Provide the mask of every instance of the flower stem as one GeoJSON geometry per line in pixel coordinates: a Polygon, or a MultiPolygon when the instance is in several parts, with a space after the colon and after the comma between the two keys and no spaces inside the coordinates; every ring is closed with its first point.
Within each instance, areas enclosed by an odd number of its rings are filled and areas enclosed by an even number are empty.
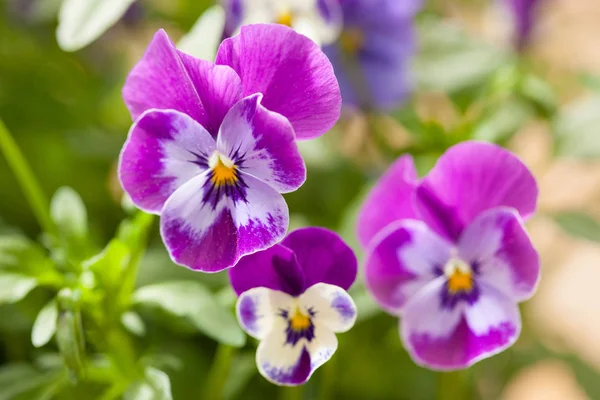
{"type": "Polygon", "coordinates": [[[57,234],[56,227],[51,218],[49,212],[49,203],[47,199],[27,162],[2,120],[0,118],[0,149],[4,155],[18,182],[23,192],[39,223],[43,230],[53,235],[57,234]]]}
{"type": "Polygon", "coordinates": [[[236,353],[236,349],[230,346],[223,344],[219,344],[213,362],[211,369],[208,375],[208,380],[204,399],[213,400],[219,400],[223,398],[223,390],[229,374],[231,365],[236,353]]]}
{"type": "Polygon", "coordinates": [[[443,372],[439,373],[439,379],[437,399],[440,400],[452,400],[457,399],[468,400],[473,398],[472,393],[470,374],[468,370],[463,371],[443,372]]]}

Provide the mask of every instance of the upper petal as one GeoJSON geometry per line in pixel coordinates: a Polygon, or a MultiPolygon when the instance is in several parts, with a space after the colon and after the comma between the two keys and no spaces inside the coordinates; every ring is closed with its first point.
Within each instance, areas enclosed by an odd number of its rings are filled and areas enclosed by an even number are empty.
{"type": "Polygon", "coordinates": [[[168,197],[179,187],[189,180],[207,169],[206,158],[215,150],[215,141],[203,127],[187,115],[173,110],[148,110],[133,124],[120,155],[119,168],[119,177],[123,188],[138,207],[148,212],[159,213],[168,197]]]}
{"type": "Polygon", "coordinates": [[[242,85],[239,77],[232,69],[225,66],[216,66],[211,62],[197,59],[177,50],[164,31],[159,29],[142,58],[131,71],[123,89],[123,98],[134,119],[148,109],[173,109],[187,114],[196,120],[215,136],[226,113],[242,96],[242,85]]]}
{"type": "Polygon", "coordinates": [[[356,305],[348,293],[343,289],[337,286],[323,283],[317,283],[309,288],[301,295],[299,300],[302,308],[314,310],[315,314],[312,320],[316,326],[323,326],[335,333],[348,331],[354,325],[357,315],[356,305]]]}
{"type": "Polygon", "coordinates": [[[392,224],[382,230],[372,241],[367,252],[365,263],[365,285],[374,298],[384,309],[393,314],[401,314],[407,302],[426,285],[437,277],[436,270],[442,270],[450,257],[452,245],[429,229],[423,222],[414,220],[404,220],[392,224]]]}
{"type": "Polygon", "coordinates": [[[308,227],[293,231],[283,240],[282,244],[292,250],[296,255],[298,262],[304,273],[305,279],[305,288],[321,282],[335,285],[348,290],[356,278],[358,266],[356,257],[350,247],[336,233],[326,229],[317,227],[308,227]]]}
{"type": "Polygon", "coordinates": [[[508,297],[516,301],[522,301],[532,296],[534,292],[540,277],[540,259],[526,231],[521,218],[514,209],[502,207],[487,211],[479,215],[466,229],[460,238],[458,246],[460,258],[471,264],[475,263],[478,267],[479,279],[494,287],[508,297]]]}
{"type": "Polygon", "coordinates": [[[250,25],[242,27],[240,34],[226,40],[221,44],[217,57],[217,64],[230,65],[241,77],[244,96],[256,93],[264,93],[263,105],[268,109],[284,116],[291,122],[298,139],[308,139],[317,137],[327,132],[339,119],[341,108],[341,99],[340,90],[330,62],[318,46],[309,39],[282,25],[250,25]]]}
{"type": "Polygon", "coordinates": [[[455,145],[442,155],[432,170],[416,190],[416,209],[420,216],[437,232],[452,240],[457,240],[464,228],[481,212],[499,206],[514,207],[525,220],[535,211],[538,192],[536,180],[526,166],[512,153],[494,144],[470,141],[455,145]]]}
{"type": "Polygon", "coordinates": [[[284,193],[296,190],[303,184],[306,178],[306,171],[304,163],[297,147],[293,128],[288,120],[279,114],[270,111],[261,105],[262,94],[256,94],[239,100],[227,114],[220,128],[217,143],[218,149],[226,154],[245,172],[261,180],[280,192],[284,193]]]}
{"type": "Polygon", "coordinates": [[[282,196],[269,186],[253,177],[248,175],[243,176],[238,187],[229,189],[213,186],[208,172],[191,179],[171,195],[165,204],[161,217],[161,234],[173,261],[195,270],[207,272],[217,272],[235,265],[242,256],[267,248],[280,241],[285,234],[289,221],[288,208],[282,196]]]}
{"type": "Polygon", "coordinates": [[[418,176],[411,156],[406,155],[398,158],[378,181],[368,195],[359,212],[357,219],[357,234],[362,245],[366,247],[370,240],[383,228],[390,223],[402,219],[415,218],[412,201],[412,196],[417,184],[418,176]]]}
{"type": "Polygon", "coordinates": [[[294,296],[297,296],[304,292],[305,287],[304,274],[297,261],[294,252],[288,248],[280,244],[277,244],[265,250],[244,256],[240,260],[235,267],[229,270],[229,276],[231,284],[235,292],[239,295],[244,292],[253,288],[259,287],[263,287],[284,292],[294,296]]]}

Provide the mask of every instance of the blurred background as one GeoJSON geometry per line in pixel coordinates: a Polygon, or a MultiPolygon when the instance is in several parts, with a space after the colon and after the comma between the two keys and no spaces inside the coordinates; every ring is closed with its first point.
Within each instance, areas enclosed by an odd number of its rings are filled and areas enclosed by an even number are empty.
{"type": "MultiPolygon", "coordinates": [[[[3,154],[0,163],[0,399],[171,398],[156,388],[168,380],[173,399],[223,398],[230,399],[276,398],[287,399],[454,399],[559,400],[600,399],[600,139],[600,1],[538,0],[528,41],[515,47],[512,1],[429,0],[415,18],[417,50],[407,61],[412,92],[392,109],[346,108],[337,127],[318,141],[301,144],[310,175],[302,189],[286,196],[294,227],[318,224],[340,232],[362,258],[354,232],[355,214],[369,188],[392,160],[404,152],[413,154],[423,175],[448,146],[470,138],[495,141],[518,153],[538,178],[541,190],[538,214],[527,224],[543,260],[543,276],[537,295],[523,306],[524,329],[518,344],[464,372],[441,374],[415,366],[401,345],[396,319],[378,311],[358,281],[351,291],[359,306],[360,319],[350,332],[339,335],[340,347],[332,360],[319,369],[303,389],[279,389],[260,377],[254,363],[255,342],[241,338],[230,320],[220,321],[223,331],[216,332],[209,317],[213,303],[230,314],[235,298],[227,286],[227,274],[207,275],[192,272],[172,264],[160,240],[156,223],[122,204],[122,194],[115,172],[117,158],[132,121],[120,97],[124,80],[157,29],[164,28],[174,40],[182,37],[213,2],[206,0],[138,0],[123,18],[90,45],[74,53],[61,50],[56,41],[58,0],[0,0],[0,116],[49,199],[62,187],[52,201],[52,218],[79,221],[75,234],[56,241],[43,232],[3,154]],[[66,282],[87,280],[87,274],[64,267],[74,260],[93,267],[89,293],[109,294],[110,278],[103,275],[104,259],[93,258],[98,253],[121,259],[115,235],[125,244],[131,238],[128,259],[141,258],[132,299],[114,318],[122,324],[113,330],[104,330],[104,316],[87,315],[87,303],[63,287],[66,282]],[[138,381],[127,378],[119,368],[132,360],[147,367],[138,381]],[[186,298],[159,285],[168,282],[198,290],[186,298]],[[215,362],[234,359],[226,375],[215,373],[215,362]],[[145,236],[148,229],[147,252],[131,236],[131,232],[145,236]],[[209,388],[222,378],[222,394],[213,394],[209,388]],[[90,366],[85,373],[78,372],[82,358],[90,366]],[[128,362],[115,357],[132,353],[128,362]],[[106,347],[116,354],[105,356],[106,347]]],[[[103,299],[92,309],[101,314],[111,309],[103,299]]]]}

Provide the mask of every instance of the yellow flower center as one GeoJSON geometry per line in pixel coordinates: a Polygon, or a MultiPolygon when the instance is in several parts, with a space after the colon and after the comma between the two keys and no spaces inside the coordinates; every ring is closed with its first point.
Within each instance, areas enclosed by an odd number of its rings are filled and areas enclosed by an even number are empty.
{"type": "Polygon", "coordinates": [[[352,55],[356,55],[363,47],[365,43],[365,39],[363,34],[360,30],[351,28],[342,32],[340,38],[340,45],[342,50],[345,54],[352,55]]]}
{"type": "Polygon", "coordinates": [[[471,267],[467,264],[460,260],[452,258],[446,265],[444,272],[448,280],[448,289],[451,294],[455,294],[459,292],[470,292],[473,288],[473,279],[471,267]]]}
{"type": "Polygon", "coordinates": [[[231,184],[235,184],[238,179],[237,174],[237,170],[232,160],[231,160],[225,156],[215,152],[209,160],[209,166],[212,170],[213,173],[211,179],[214,185],[219,186],[231,184]]]}
{"type": "Polygon", "coordinates": [[[298,306],[293,316],[291,317],[290,322],[291,328],[296,331],[302,331],[308,329],[310,326],[310,317],[302,312],[298,306]]]}
{"type": "Polygon", "coordinates": [[[293,23],[294,17],[291,11],[287,10],[282,12],[281,12],[278,16],[277,20],[275,22],[279,24],[291,27],[293,23]]]}

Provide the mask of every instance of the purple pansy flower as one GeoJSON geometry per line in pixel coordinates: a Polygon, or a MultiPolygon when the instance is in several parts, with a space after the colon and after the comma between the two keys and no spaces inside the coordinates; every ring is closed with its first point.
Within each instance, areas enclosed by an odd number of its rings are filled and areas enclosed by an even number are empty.
{"type": "Polygon", "coordinates": [[[177,50],[163,30],[157,33],[142,59],[130,73],[123,91],[124,100],[135,120],[120,156],[119,176],[124,189],[139,208],[161,216],[161,234],[174,262],[196,270],[215,272],[234,265],[242,256],[269,247],[284,237],[289,221],[288,208],[281,194],[295,190],[305,181],[305,167],[294,140],[315,138],[331,128],[339,117],[341,98],[330,62],[313,42],[284,26],[272,25],[254,25],[243,28],[240,35],[224,41],[219,50],[216,64],[194,58],[177,50]]]}
{"type": "Polygon", "coordinates": [[[515,46],[520,50],[525,47],[531,35],[535,20],[537,9],[541,1],[539,0],[504,0],[509,8],[512,15],[514,27],[514,34],[515,46]]]}
{"type": "Polygon", "coordinates": [[[345,105],[370,109],[389,109],[395,107],[406,98],[411,89],[409,73],[410,59],[415,49],[413,21],[415,15],[421,7],[423,0],[338,0],[342,7],[343,15],[343,27],[338,42],[324,48],[333,65],[341,87],[343,100],[345,105]]]}
{"type": "Polygon", "coordinates": [[[243,257],[236,267],[230,271],[231,284],[238,295],[237,314],[240,324],[248,334],[261,341],[256,354],[256,360],[259,371],[267,380],[280,385],[297,385],[305,383],[316,369],[331,358],[337,347],[336,333],[348,331],[354,324],[356,317],[356,308],[352,299],[346,292],[355,280],[357,272],[357,261],[353,252],[336,233],[322,228],[308,227],[291,232],[282,242],[267,250],[243,257]]]}
{"type": "Polygon", "coordinates": [[[319,45],[333,43],[337,38],[340,31],[342,16],[338,0],[220,0],[226,11],[225,35],[230,36],[236,33],[240,26],[258,23],[276,23],[285,25],[308,37],[319,45]]]}
{"type": "Polygon", "coordinates": [[[538,193],[535,179],[525,165],[511,153],[495,145],[481,142],[464,142],[449,149],[425,178],[418,180],[412,158],[405,156],[396,161],[373,189],[362,208],[358,220],[358,233],[361,243],[368,247],[365,265],[366,286],[379,304],[389,312],[402,318],[401,337],[412,358],[420,365],[442,370],[465,368],[512,345],[519,336],[521,325],[518,303],[532,297],[540,275],[540,260],[523,226],[523,220],[534,213],[538,193]]]}

